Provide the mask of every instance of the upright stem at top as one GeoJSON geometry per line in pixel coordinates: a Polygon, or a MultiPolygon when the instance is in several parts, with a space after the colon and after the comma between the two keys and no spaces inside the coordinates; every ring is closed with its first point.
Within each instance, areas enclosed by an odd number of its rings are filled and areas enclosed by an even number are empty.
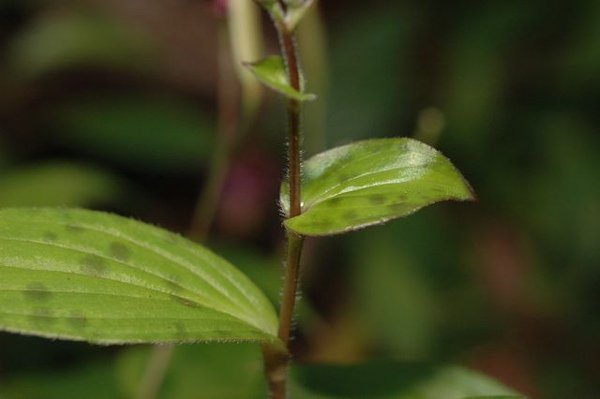
{"type": "MultiPolygon", "coordinates": [[[[288,217],[292,218],[301,214],[301,155],[300,101],[290,98],[287,105],[288,123],[288,172],[290,207],[288,217]]],[[[302,247],[302,237],[288,230],[288,252],[286,273],[280,314],[279,337],[285,345],[289,347],[289,342],[299,276],[299,264],[302,247]]],[[[287,69],[290,84],[296,91],[301,92],[301,84],[300,69],[294,34],[285,25],[278,27],[280,38],[281,48],[287,69]]]]}
{"type": "MultiPolygon", "coordinates": [[[[300,103],[298,100],[289,98],[287,106],[288,120],[288,138],[289,142],[288,153],[288,171],[290,202],[290,218],[297,216],[301,213],[301,158],[300,103]]],[[[300,70],[294,34],[288,31],[286,27],[279,27],[279,32],[282,51],[286,64],[290,84],[296,91],[301,92],[300,70]]]]}
{"type": "MultiPolygon", "coordinates": [[[[303,241],[303,237],[291,231],[287,231],[287,257],[281,307],[280,308],[278,336],[287,349],[288,353],[274,351],[270,348],[264,348],[265,369],[272,399],[285,399],[287,395],[287,384],[288,368],[290,359],[289,350],[290,337],[299,281],[300,260],[303,241]]],[[[288,176],[290,205],[288,218],[292,218],[301,214],[301,164],[302,160],[301,143],[300,101],[288,98],[287,108],[288,122],[288,176]]],[[[301,77],[298,56],[293,32],[282,23],[277,25],[282,53],[285,60],[290,85],[299,92],[301,91],[301,77]]]]}

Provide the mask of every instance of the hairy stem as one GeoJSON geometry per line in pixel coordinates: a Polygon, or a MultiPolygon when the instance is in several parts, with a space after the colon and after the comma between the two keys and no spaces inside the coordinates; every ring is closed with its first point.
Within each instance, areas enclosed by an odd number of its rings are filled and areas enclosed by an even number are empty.
{"type": "MultiPolygon", "coordinates": [[[[210,231],[217,209],[220,196],[227,173],[229,162],[236,138],[236,133],[238,125],[238,98],[236,90],[235,78],[230,59],[229,39],[226,22],[220,21],[218,36],[218,69],[219,73],[217,85],[218,131],[217,144],[209,168],[208,179],[196,206],[189,231],[189,236],[198,242],[206,239],[210,231]]],[[[174,345],[155,345],[153,349],[138,392],[137,399],[153,399],[157,398],[171,361],[174,350],[174,345]]]]}
{"type": "Polygon", "coordinates": [[[280,320],[278,336],[285,345],[289,347],[294,310],[296,301],[299,278],[300,260],[303,243],[303,237],[292,232],[288,232],[288,245],[287,252],[286,273],[282,297],[282,302],[280,312],[280,320]]]}
{"type": "MultiPolygon", "coordinates": [[[[287,395],[287,380],[290,357],[289,353],[292,324],[299,280],[300,261],[303,243],[303,237],[291,231],[287,231],[287,256],[285,276],[279,319],[279,327],[278,336],[288,350],[286,354],[268,347],[263,349],[265,360],[265,370],[272,399],[285,399],[287,395]]],[[[290,205],[289,218],[301,215],[301,153],[300,101],[289,99],[287,104],[288,126],[288,174],[290,205]]],[[[301,92],[300,66],[293,32],[289,31],[286,26],[278,26],[281,48],[286,64],[289,82],[294,89],[301,92]]]]}

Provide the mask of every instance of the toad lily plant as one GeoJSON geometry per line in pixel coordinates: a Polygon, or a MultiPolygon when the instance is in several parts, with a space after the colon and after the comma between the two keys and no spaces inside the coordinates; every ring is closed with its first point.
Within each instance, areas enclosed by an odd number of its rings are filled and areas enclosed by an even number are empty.
{"type": "MultiPolygon", "coordinates": [[[[289,350],[303,241],[305,237],[341,234],[409,215],[423,207],[444,200],[473,200],[473,193],[467,182],[447,158],[431,147],[409,138],[391,138],[367,140],[332,149],[302,161],[301,103],[317,99],[315,95],[305,92],[294,35],[295,29],[314,1],[260,0],[260,4],[271,17],[279,35],[282,55],[244,64],[262,83],[283,95],[287,102],[288,138],[288,175],[281,187],[280,201],[287,240],[287,255],[279,315],[263,293],[232,264],[203,246],[178,235],[141,222],[102,212],[64,208],[13,208],[0,210],[0,330],[55,339],[83,341],[96,344],[240,343],[246,341],[256,342],[262,349],[268,394],[275,399],[287,398],[294,389],[289,381],[291,355],[289,350]]],[[[370,382],[351,395],[347,390],[313,397],[363,397],[410,398],[399,394],[377,395],[379,387],[370,382]]],[[[476,391],[465,396],[516,398],[510,390],[491,384],[491,391],[476,391]]],[[[355,385],[360,381],[350,381],[342,375],[341,380],[355,385]]],[[[396,369],[389,364],[385,377],[396,369]]],[[[415,398],[434,398],[420,393],[415,398]]],[[[434,396],[454,398],[459,396],[434,396]]]]}

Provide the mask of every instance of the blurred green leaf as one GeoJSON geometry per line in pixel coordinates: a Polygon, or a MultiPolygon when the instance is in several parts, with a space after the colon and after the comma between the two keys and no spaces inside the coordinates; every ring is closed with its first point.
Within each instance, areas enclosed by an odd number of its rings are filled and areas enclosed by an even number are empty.
{"type": "Polygon", "coordinates": [[[99,212],[45,208],[10,208],[0,211],[0,260],[3,278],[0,282],[0,329],[12,332],[106,344],[146,342],[251,341],[276,342],[277,318],[271,305],[261,292],[241,273],[226,261],[204,248],[172,233],[132,220],[99,212]]]}
{"type": "Polygon", "coordinates": [[[79,100],[77,103],[61,106],[57,111],[61,137],[71,145],[83,147],[86,151],[114,159],[126,165],[143,171],[172,172],[197,171],[213,149],[214,127],[212,119],[200,111],[193,104],[165,99],[128,96],[130,97],[109,97],[79,100]]]}
{"type": "Polygon", "coordinates": [[[506,101],[509,75],[506,62],[510,57],[510,46],[526,38],[528,23],[540,13],[532,2],[526,3],[498,2],[485,6],[478,6],[470,8],[468,13],[460,14],[460,20],[448,43],[450,47],[446,54],[449,59],[443,61],[447,66],[448,75],[442,93],[442,111],[446,114],[449,131],[448,138],[462,146],[464,154],[482,162],[487,155],[481,150],[494,131],[494,126],[507,116],[506,101]]]}
{"type": "Polygon", "coordinates": [[[364,326],[372,340],[388,354],[396,354],[406,359],[416,359],[431,356],[439,325],[438,309],[439,297],[431,281],[435,276],[431,270],[424,270],[426,259],[416,257],[409,236],[422,237],[427,234],[428,252],[436,252],[438,248],[436,222],[428,223],[424,230],[415,225],[414,217],[406,221],[411,228],[409,234],[403,234],[402,230],[409,229],[402,223],[397,223],[385,229],[373,229],[361,233],[352,239],[352,253],[350,257],[354,273],[353,282],[353,302],[356,306],[357,317],[364,326]]]}
{"type": "Polygon", "coordinates": [[[150,66],[151,45],[148,38],[113,19],[102,16],[96,12],[71,12],[41,14],[38,20],[26,30],[14,41],[9,54],[9,63],[14,74],[29,78],[75,66],[85,66],[119,68],[125,68],[139,70],[150,66]]]}
{"type": "Polygon", "coordinates": [[[298,366],[293,369],[295,385],[307,394],[298,397],[307,399],[328,398],[430,399],[462,399],[476,395],[515,395],[515,392],[503,386],[492,379],[477,372],[454,366],[443,367],[423,364],[396,362],[385,362],[350,365],[316,365],[298,366]]]}
{"type": "MultiPolygon", "coordinates": [[[[262,369],[262,356],[259,348],[256,344],[242,343],[236,345],[225,344],[181,345],[175,347],[173,357],[159,395],[159,399],[196,399],[200,397],[220,399],[264,399],[267,395],[262,369]]],[[[16,376],[0,382],[1,399],[61,399],[83,397],[94,399],[119,398],[134,398],[139,390],[139,385],[149,360],[151,348],[147,347],[134,346],[123,349],[114,360],[99,362],[95,361],[77,368],[48,373],[20,373],[16,376]]]]}
{"type": "Polygon", "coordinates": [[[245,63],[244,65],[252,71],[258,79],[260,81],[272,89],[280,93],[289,98],[301,101],[306,101],[315,100],[317,97],[313,94],[299,92],[290,85],[284,61],[281,56],[271,56],[259,61],[251,63],[245,63]]]}
{"type": "Polygon", "coordinates": [[[522,396],[508,395],[497,395],[489,396],[486,395],[482,396],[470,396],[463,399],[526,399],[522,396]]]}
{"type": "MultiPolygon", "coordinates": [[[[260,349],[257,345],[244,343],[236,345],[225,344],[191,345],[176,346],[172,360],[159,396],[160,399],[195,399],[199,398],[232,399],[263,399],[267,397],[266,388],[263,373],[262,355],[260,349]]],[[[128,398],[134,397],[139,390],[139,382],[141,381],[149,359],[149,348],[129,348],[121,354],[118,360],[117,367],[122,395],[128,398]]]]}
{"type": "MultiPolygon", "coordinates": [[[[470,200],[474,197],[468,184],[447,158],[434,149],[420,142],[406,138],[363,140],[362,141],[333,149],[315,156],[305,162],[302,190],[302,214],[284,222],[288,228],[305,235],[329,235],[354,230],[410,214],[425,206],[444,200],[470,200]]],[[[289,199],[287,184],[283,182],[281,194],[281,202],[285,213],[289,214],[289,199]]]]}
{"type": "Polygon", "coordinates": [[[115,177],[106,172],[94,167],[64,162],[48,163],[18,168],[0,173],[0,207],[17,206],[88,206],[98,204],[108,204],[120,198],[125,191],[124,184],[115,177]]]}
{"type": "MultiPolygon", "coordinates": [[[[350,398],[373,399],[466,399],[471,397],[495,399],[523,398],[490,378],[477,372],[454,366],[441,366],[405,362],[385,361],[351,365],[292,365],[290,385],[290,397],[296,399],[335,399],[350,398]]],[[[230,345],[224,344],[186,345],[176,347],[172,361],[159,395],[159,399],[195,399],[199,397],[237,399],[261,399],[266,397],[266,387],[263,375],[262,356],[258,346],[249,344],[230,345]]],[[[134,397],[139,388],[139,384],[148,361],[151,348],[133,347],[125,350],[119,355],[115,367],[99,367],[95,385],[103,380],[106,386],[103,392],[118,392],[114,397],[134,397]],[[107,371],[115,369],[116,378],[107,371]]],[[[53,398],[63,392],[76,392],[93,377],[77,370],[56,375],[51,381],[34,375],[30,380],[31,384],[27,392],[32,392],[26,399],[53,398]]],[[[4,391],[14,395],[6,399],[18,399],[16,387],[25,386],[28,379],[24,376],[3,385],[4,391]]],[[[93,368],[85,367],[86,371],[93,368]]]]}
{"type": "MultiPolygon", "coordinates": [[[[327,130],[329,145],[345,144],[353,140],[370,137],[376,132],[396,132],[403,116],[410,115],[409,111],[413,105],[410,101],[416,92],[415,87],[414,57],[415,39],[421,36],[419,23],[427,19],[412,2],[387,1],[378,3],[376,7],[366,7],[362,4],[358,3],[344,5],[344,16],[328,29],[331,35],[328,55],[331,61],[329,77],[331,89],[328,94],[327,130]]],[[[308,75],[309,83],[313,81],[313,75],[308,75]]]]}
{"type": "Polygon", "coordinates": [[[59,371],[48,371],[41,373],[23,373],[0,383],[0,399],[56,399],[79,398],[93,399],[122,398],[118,388],[116,374],[110,364],[104,363],[93,363],[86,365],[81,365],[75,368],[59,371]]]}
{"type": "Polygon", "coordinates": [[[302,56],[302,67],[304,74],[310,78],[306,83],[306,90],[311,92],[318,93],[319,101],[307,102],[303,105],[302,123],[304,136],[303,149],[306,156],[311,156],[320,152],[327,148],[326,143],[327,128],[326,124],[329,106],[330,64],[329,58],[332,50],[328,47],[328,35],[327,22],[319,4],[315,4],[304,17],[296,32],[297,43],[299,51],[302,56]]]}
{"type": "Polygon", "coordinates": [[[348,237],[338,238],[347,242],[348,250],[348,267],[352,274],[352,304],[357,322],[361,324],[376,352],[407,360],[430,359],[434,361],[445,361],[463,353],[493,332],[500,316],[490,313],[489,303],[481,299],[480,288],[469,280],[468,273],[464,266],[465,245],[469,245],[468,229],[457,229],[455,222],[462,218],[443,206],[429,208],[399,222],[382,227],[359,231],[348,237]]]}
{"type": "MultiPolygon", "coordinates": [[[[598,87],[600,83],[598,71],[600,70],[600,46],[597,45],[600,41],[600,3],[594,1],[590,1],[579,10],[581,14],[580,20],[575,25],[575,42],[571,47],[566,50],[567,54],[562,58],[564,70],[558,77],[565,86],[587,93],[590,87],[598,87]]],[[[580,96],[581,92],[575,95],[580,96]]]]}

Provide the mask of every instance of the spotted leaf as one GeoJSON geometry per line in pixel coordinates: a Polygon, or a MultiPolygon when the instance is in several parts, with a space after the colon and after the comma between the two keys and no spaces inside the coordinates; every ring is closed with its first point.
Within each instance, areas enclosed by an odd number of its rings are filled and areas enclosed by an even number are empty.
{"type": "Polygon", "coordinates": [[[72,209],[38,208],[9,208],[0,211],[0,330],[33,335],[103,344],[188,342],[209,341],[256,341],[278,343],[276,336],[277,320],[271,304],[252,282],[225,260],[201,246],[170,232],[126,218],[100,212],[72,209]]]}
{"type": "MultiPolygon", "coordinates": [[[[315,236],[336,234],[358,229],[410,214],[425,206],[444,200],[472,200],[474,196],[467,182],[447,158],[433,148],[410,138],[389,138],[368,140],[339,147],[317,155],[305,162],[303,171],[302,194],[302,214],[286,220],[285,225],[290,229],[304,235],[315,236]]],[[[286,181],[281,189],[281,204],[286,216],[289,211],[289,195],[286,181]]]]}

